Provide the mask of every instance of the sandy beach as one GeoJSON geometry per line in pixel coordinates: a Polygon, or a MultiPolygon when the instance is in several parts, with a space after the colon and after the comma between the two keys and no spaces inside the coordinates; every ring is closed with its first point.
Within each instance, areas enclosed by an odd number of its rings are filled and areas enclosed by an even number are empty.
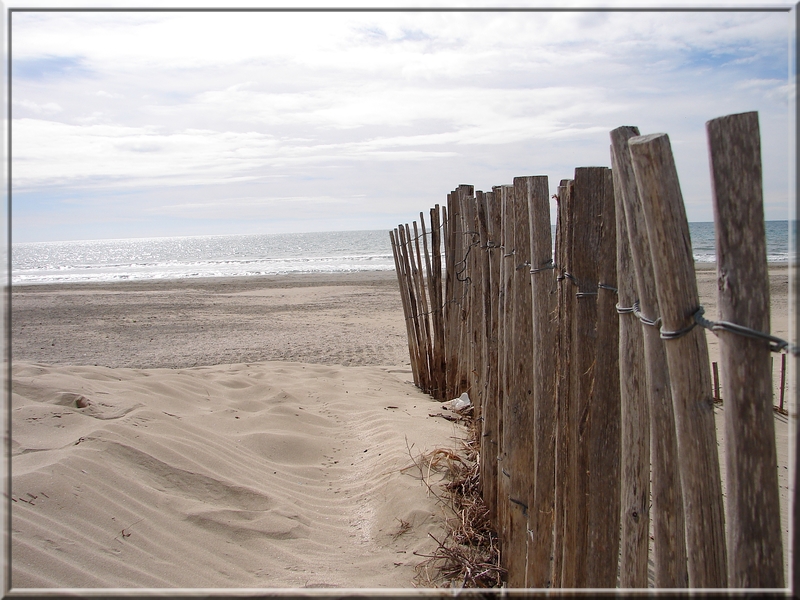
{"type": "MultiPolygon", "coordinates": [[[[401,302],[394,272],[119,283],[21,286],[13,288],[12,316],[12,587],[284,588],[289,587],[412,588],[416,566],[436,544],[428,534],[442,532],[442,510],[411,465],[411,457],[439,447],[456,448],[462,429],[433,414],[442,408],[412,385],[401,302]]],[[[771,265],[772,334],[788,339],[788,267],[771,265]]],[[[784,532],[788,537],[788,418],[775,414],[784,532]]],[[[716,318],[716,276],[713,265],[698,265],[698,283],[707,318],[716,318]]],[[[708,334],[711,361],[718,360],[716,337],[708,334]]],[[[776,354],[776,395],[780,359],[776,354]]]]}

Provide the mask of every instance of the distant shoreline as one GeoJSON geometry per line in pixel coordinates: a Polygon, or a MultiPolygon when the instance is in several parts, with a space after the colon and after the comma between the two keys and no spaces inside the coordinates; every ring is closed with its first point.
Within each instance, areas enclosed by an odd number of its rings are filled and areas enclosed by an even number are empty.
{"type": "MultiPolygon", "coordinates": [[[[128,279],[112,281],[67,281],[12,283],[12,290],[24,290],[45,287],[79,288],[84,289],[126,286],[144,289],[157,289],[164,286],[201,285],[209,283],[235,285],[244,281],[264,284],[269,287],[280,287],[291,281],[292,285],[319,285],[319,281],[328,281],[327,285],[341,285],[373,280],[387,279],[396,280],[396,270],[371,270],[340,272],[305,272],[264,275],[249,275],[206,277],[186,277],[147,279],[128,279]]],[[[708,271],[716,268],[716,262],[695,262],[695,271],[708,271]]],[[[768,262],[768,269],[788,269],[791,263],[782,261],[780,262],[768,262]]]]}

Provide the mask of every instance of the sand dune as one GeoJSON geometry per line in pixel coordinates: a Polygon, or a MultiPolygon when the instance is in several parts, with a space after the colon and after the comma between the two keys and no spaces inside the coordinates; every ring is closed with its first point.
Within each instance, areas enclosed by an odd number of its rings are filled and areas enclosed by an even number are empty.
{"type": "Polygon", "coordinates": [[[411,463],[405,438],[415,455],[440,445],[455,446],[453,424],[427,415],[437,406],[409,383],[407,371],[376,367],[347,367],[275,362],[180,369],[111,369],[103,367],[59,367],[30,363],[13,364],[13,587],[410,587],[420,559],[412,554],[434,548],[428,532],[440,532],[441,512],[414,470],[401,471],[411,463]]]}

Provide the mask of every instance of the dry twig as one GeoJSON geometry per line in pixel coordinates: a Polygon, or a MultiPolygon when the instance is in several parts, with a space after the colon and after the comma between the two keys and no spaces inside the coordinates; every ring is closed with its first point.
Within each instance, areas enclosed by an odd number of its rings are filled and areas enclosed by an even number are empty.
{"type": "Polygon", "coordinates": [[[417,566],[416,583],[421,586],[433,587],[489,588],[502,586],[505,571],[500,567],[500,556],[496,533],[492,529],[487,508],[483,501],[480,491],[478,440],[480,431],[472,418],[467,420],[468,435],[458,452],[439,448],[424,455],[418,460],[412,458],[430,492],[434,494],[446,510],[445,523],[446,536],[441,540],[431,535],[438,547],[430,554],[414,553],[426,559],[417,566]],[[430,485],[430,470],[444,473],[447,483],[443,484],[444,494],[437,494],[430,485]]]}

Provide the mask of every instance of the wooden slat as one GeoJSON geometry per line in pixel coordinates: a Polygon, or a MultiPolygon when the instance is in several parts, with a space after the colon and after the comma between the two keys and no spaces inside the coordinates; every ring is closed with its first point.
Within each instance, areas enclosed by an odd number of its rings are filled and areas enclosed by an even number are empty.
{"type": "MultiPolygon", "coordinates": [[[[678,458],[678,444],[666,351],[657,327],[641,324],[644,341],[644,355],[647,371],[647,392],[649,400],[651,430],[650,437],[652,496],[652,513],[654,540],[654,582],[656,588],[688,588],[684,509],[678,458]]],[[[660,315],[650,243],[643,207],[637,187],[627,140],[640,135],[636,127],[621,127],[611,132],[612,151],[625,207],[625,214],[641,313],[654,322],[660,315]]]]}
{"type": "Polygon", "coordinates": [[[603,204],[606,169],[601,167],[580,167],[575,170],[574,205],[572,216],[573,241],[570,262],[572,289],[567,292],[576,298],[572,324],[570,401],[569,421],[571,493],[566,496],[565,512],[568,529],[565,537],[568,553],[564,563],[566,576],[562,586],[580,588],[587,587],[589,580],[587,555],[589,550],[589,526],[587,505],[590,491],[589,478],[591,443],[591,408],[596,374],[598,253],[601,232],[600,221],[603,204]]]}
{"type": "Polygon", "coordinates": [[[446,399],[445,392],[446,363],[445,354],[445,330],[443,310],[443,290],[442,267],[442,232],[440,212],[440,208],[437,204],[430,210],[431,226],[432,280],[431,286],[432,322],[434,335],[433,356],[434,389],[433,396],[440,401],[446,399]]]}
{"type": "Polygon", "coordinates": [[[496,529],[498,529],[497,510],[498,475],[498,460],[500,448],[500,436],[499,425],[501,417],[500,390],[498,357],[499,347],[499,322],[501,318],[501,275],[500,270],[502,258],[501,238],[501,205],[499,188],[493,188],[493,192],[486,192],[488,217],[487,222],[487,235],[490,247],[489,251],[490,273],[491,316],[488,352],[487,377],[487,391],[481,440],[483,460],[481,464],[482,494],[489,510],[489,516],[496,529]]]}
{"type": "Polygon", "coordinates": [[[445,330],[445,348],[447,368],[445,386],[445,398],[453,398],[455,393],[458,364],[456,318],[458,307],[455,299],[457,292],[456,288],[457,282],[455,271],[457,248],[457,239],[454,233],[454,224],[456,220],[453,215],[456,192],[452,192],[447,195],[445,230],[445,285],[444,308],[445,330]]]}
{"type": "Polygon", "coordinates": [[[532,357],[533,379],[532,383],[534,451],[533,465],[534,485],[529,520],[529,539],[527,587],[544,588],[552,586],[555,481],[556,399],[557,356],[553,351],[557,344],[557,289],[553,257],[548,178],[544,176],[526,178],[529,213],[532,311],[531,327],[533,340],[532,357]]]}
{"type": "MultiPolygon", "coordinates": [[[[643,335],[640,323],[632,311],[619,315],[619,358],[621,417],[621,543],[619,584],[621,588],[646,588],[648,584],[650,478],[650,425],[643,335]]],[[[619,170],[612,148],[611,159],[614,180],[615,210],[617,229],[617,273],[618,303],[620,307],[632,307],[637,297],[634,269],[625,214],[625,207],[619,170]]]]}
{"type": "MultiPolygon", "coordinates": [[[[422,253],[420,247],[420,237],[424,239],[424,224],[423,213],[420,213],[420,219],[423,235],[420,236],[417,221],[413,222],[417,276],[417,286],[420,303],[420,313],[421,329],[424,345],[423,349],[424,355],[422,363],[425,369],[425,385],[424,392],[430,393],[432,386],[432,336],[428,298],[428,292],[426,282],[430,281],[429,276],[426,280],[426,273],[422,265],[422,253]]],[[[426,248],[425,262],[429,272],[429,261],[426,248]]]]}
{"type": "Polygon", "coordinates": [[[407,224],[404,227],[401,223],[398,227],[400,243],[401,257],[401,262],[406,281],[406,285],[408,293],[410,316],[414,341],[414,353],[413,360],[416,365],[416,374],[415,385],[422,388],[425,384],[424,375],[424,368],[422,363],[423,357],[423,346],[419,320],[418,300],[415,291],[412,257],[410,255],[411,249],[409,241],[409,228],[407,224]]]}
{"type": "Polygon", "coordinates": [[[488,234],[488,211],[486,194],[481,191],[476,191],[476,222],[478,235],[477,259],[480,264],[480,292],[475,307],[478,314],[478,331],[480,355],[476,365],[478,393],[480,400],[480,405],[475,417],[480,424],[484,421],[486,411],[488,384],[489,343],[491,336],[491,305],[490,250],[487,245],[489,241],[488,234]]]}
{"type": "Polygon", "coordinates": [[[620,434],[619,318],[615,308],[617,299],[613,288],[617,286],[615,205],[612,171],[606,168],[599,173],[596,188],[600,196],[599,214],[600,230],[596,253],[597,277],[595,282],[597,308],[595,361],[588,424],[588,554],[586,560],[586,586],[592,588],[614,588],[617,582],[620,526],[620,434]]]}
{"type": "Polygon", "coordinates": [[[506,258],[506,267],[511,279],[511,291],[510,332],[507,374],[508,385],[505,405],[506,413],[504,435],[507,445],[507,469],[510,474],[510,487],[509,494],[510,530],[506,542],[507,552],[512,553],[508,558],[508,583],[510,587],[526,587],[528,524],[529,509],[532,504],[533,488],[533,441],[532,367],[531,360],[533,351],[531,317],[530,242],[530,230],[528,214],[528,177],[516,177],[511,192],[512,211],[506,215],[511,217],[505,224],[511,231],[513,256],[506,258]]]}
{"type": "MultiPolygon", "coordinates": [[[[704,330],[694,327],[685,336],[665,342],[678,435],[678,449],[686,527],[689,585],[694,588],[727,588],[725,531],[708,353],[704,330]]],[[[650,241],[663,333],[681,331],[691,326],[699,303],[693,258],[686,215],[668,136],[663,133],[629,139],[629,145],[636,179],[644,210],[650,241]]]]}
{"type": "Polygon", "coordinates": [[[402,303],[407,334],[410,364],[412,369],[412,377],[416,386],[419,381],[417,370],[416,355],[416,350],[414,346],[415,341],[411,321],[411,314],[408,297],[407,280],[403,268],[401,258],[401,251],[399,247],[399,232],[397,228],[393,231],[390,231],[390,238],[392,246],[395,266],[402,303]]]}
{"type": "Polygon", "coordinates": [[[509,563],[514,560],[514,552],[509,543],[510,533],[510,520],[509,499],[511,491],[511,477],[509,451],[510,411],[509,399],[511,386],[510,375],[511,354],[513,346],[513,254],[513,186],[503,185],[500,190],[502,211],[502,229],[503,251],[501,255],[501,296],[502,308],[500,316],[502,320],[499,341],[498,364],[500,388],[500,404],[498,429],[500,444],[498,459],[498,531],[501,541],[501,564],[505,569],[509,569],[509,563]]]}
{"type": "MultiPolygon", "coordinates": [[[[728,582],[732,588],[780,588],[784,586],[783,560],[770,361],[769,342],[722,331],[718,333],[722,381],[726,394],[725,402],[728,557],[728,582]]],[[[718,284],[718,319],[767,333],[770,331],[770,308],[762,188],[760,138],[758,113],[750,112],[717,118],[706,123],[709,141],[715,226],[718,284]]]]}
{"type": "Polygon", "coordinates": [[[571,349],[571,324],[576,300],[571,282],[564,277],[571,265],[570,258],[573,233],[571,222],[574,182],[570,180],[561,180],[558,190],[558,213],[556,253],[556,261],[558,276],[558,340],[557,353],[558,375],[556,382],[557,395],[556,454],[556,484],[553,565],[553,587],[565,587],[565,581],[573,579],[574,559],[569,555],[567,541],[569,530],[566,512],[566,500],[572,493],[570,474],[571,460],[570,450],[572,446],[570,438],[571,429],[569,425],[571,369],[570,361],[571,349]]]}

